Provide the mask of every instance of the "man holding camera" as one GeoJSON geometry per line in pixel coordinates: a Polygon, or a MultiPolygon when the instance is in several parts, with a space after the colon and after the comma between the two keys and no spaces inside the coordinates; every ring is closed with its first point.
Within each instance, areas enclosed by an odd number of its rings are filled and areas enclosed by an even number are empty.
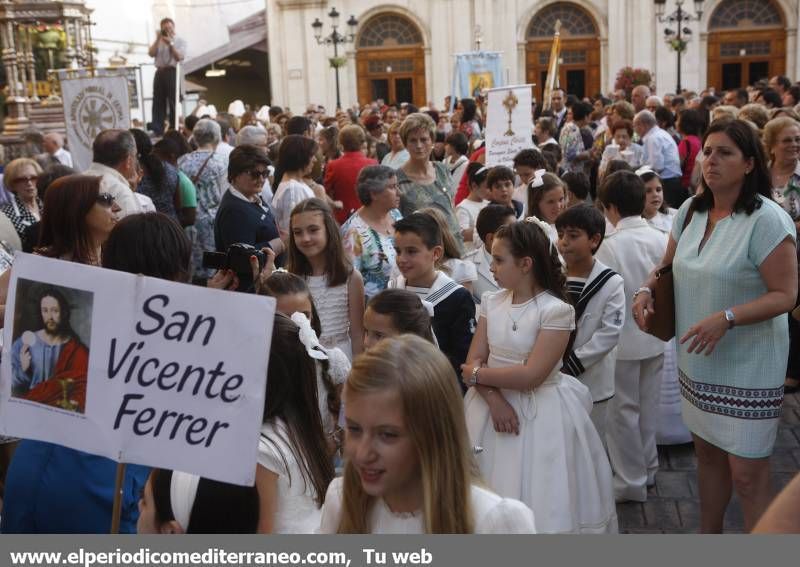
{"type": "Polygon", "coordinates": [[[176,37],[174,20],[165,17],[160,23],[160,29],[155,40],[149,49],[148,54],[155,59],[156,70],[153,87],[153,110],[152,129],[155,134],[159,136],[163,135],[165,119],[168,119],[170,124],[174,123],[175,117],[176,79],[176,65],[185,58],[186,50],[186,43],[183,39],[176,37]]]}

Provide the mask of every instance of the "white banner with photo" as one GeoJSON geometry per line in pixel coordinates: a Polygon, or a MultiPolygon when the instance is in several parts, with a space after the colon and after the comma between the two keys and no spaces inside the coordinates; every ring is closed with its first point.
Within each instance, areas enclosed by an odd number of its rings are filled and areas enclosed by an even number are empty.
{"type": "Polygon", "coordinates": [[[79,172],[87,169],[92,161],[92,145],[97,133],[107,129],[130,129],[130,104],[128,79],[125,75],[69,78],[61,78],[60,85],[63,102],[68,147],[73,157],[74,166],[79,172]]]}
{"type": "Polygon", "coordinates": [[[532,87],[535,85],[518,85],[493,89],[488,92],[488,107],[485,133],[486,145],[486,155],[485,164],[490,167],[501,165],[512,167],[514,158],[520,150],[533,148],[532,87]]]}
{"type": "Polygon", "coordinates": [[[6,307],[0,380],[0,434],[51,442],[122,462],[180,470],[221,481],[250,486],[254,484],[275,304],[273,298],[203,288],[25,254],[16,254],[6,307]]]}

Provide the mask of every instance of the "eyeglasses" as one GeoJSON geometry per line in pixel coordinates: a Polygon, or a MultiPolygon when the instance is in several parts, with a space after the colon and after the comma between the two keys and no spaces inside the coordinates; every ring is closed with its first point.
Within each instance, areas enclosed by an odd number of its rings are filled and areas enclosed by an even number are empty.
{"type": "Polygon", "coordinates": [[[26,177],[20,177],[16,178],[13,182],[14,184],[25,183],[31,183],[35,184],[38,180],[38,176],[30,176],[26,177]]]}
{"type": "Polygon", "coordinates": [[[99,193],[95,201],[102,206],[110,208],[112,207],[115,201],[115,197],[109,193],[99,193]]]}
{"type": "Polygon", "coordinates": [[[253,180],[261,180],[266,179],[269,175],[269,170],[263,170],[253,169],[246,172],[253,180]]]}

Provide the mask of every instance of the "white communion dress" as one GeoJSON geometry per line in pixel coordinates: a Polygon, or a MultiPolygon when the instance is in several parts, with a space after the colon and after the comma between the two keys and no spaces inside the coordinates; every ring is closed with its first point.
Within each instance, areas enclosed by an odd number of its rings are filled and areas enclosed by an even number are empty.
{"type": "MultiPolygon", "coordinates": [[[[560,359],[543,383],[531,392],[502,389],[501,393],[514,409],[519,421],[519,435],[495,432],[488,405],[473,387],[465,397],[467,425],[472,444],[484,448],[477,458],[484,478],[491,489],[501,496],[520,500],[533,510],[538,533],[617,533],[617,522],[611,470],[601,439],[590,419],[592,400],[588,388],[576,379],[560,372],[560,359]]],[[[488,368],[498,368],[525,364],[541,330],[574,330],[574,309],[546,291],[523,303],[512,306],[512,291],[502,290],[483,294],[479,317],[486,318],[489,349],[488,368]]]]}

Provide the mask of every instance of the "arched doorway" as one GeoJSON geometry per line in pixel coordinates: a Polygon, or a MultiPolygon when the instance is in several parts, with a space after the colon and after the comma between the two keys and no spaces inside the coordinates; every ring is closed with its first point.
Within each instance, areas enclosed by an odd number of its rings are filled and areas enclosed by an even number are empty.
{"type": "Polygon", "coordinates": [[[526,50],[526,78],[528,82],[536,84],[535,91],[541,101],[546,80],[556,20],[560,20],[562,25],[560,32],[561,42],[561,62],[559,68],[559,85],[569,94],[573,94],[579,97],[592,96],[600,91],[600,44],[598,28],[592,16],[581,7],[567,2],[557,2],[546,7],[533,16],[526,32],[527,43],[526,50]]]}
{"type": "Polygon", "coordinates": [[[785,22],[781,9],[771,0],[725,0],[719,4],[709,18],[708,55],[708,85],[724,91],[753,84],[761,79],[786,73],[786,39],[785,22]]]}
{"type": "Polygon", "coordinates": [[[426,99],[425,70],[425,60],[422,34],[415,24],[403,16],[392,13],[383,13],[370,18],[362,27],[357,42],[356,64],[358,97],[362,105],[381,98],[387,103],[398,104],[406,101],[420,107],[425,105],[426,99]]]}

